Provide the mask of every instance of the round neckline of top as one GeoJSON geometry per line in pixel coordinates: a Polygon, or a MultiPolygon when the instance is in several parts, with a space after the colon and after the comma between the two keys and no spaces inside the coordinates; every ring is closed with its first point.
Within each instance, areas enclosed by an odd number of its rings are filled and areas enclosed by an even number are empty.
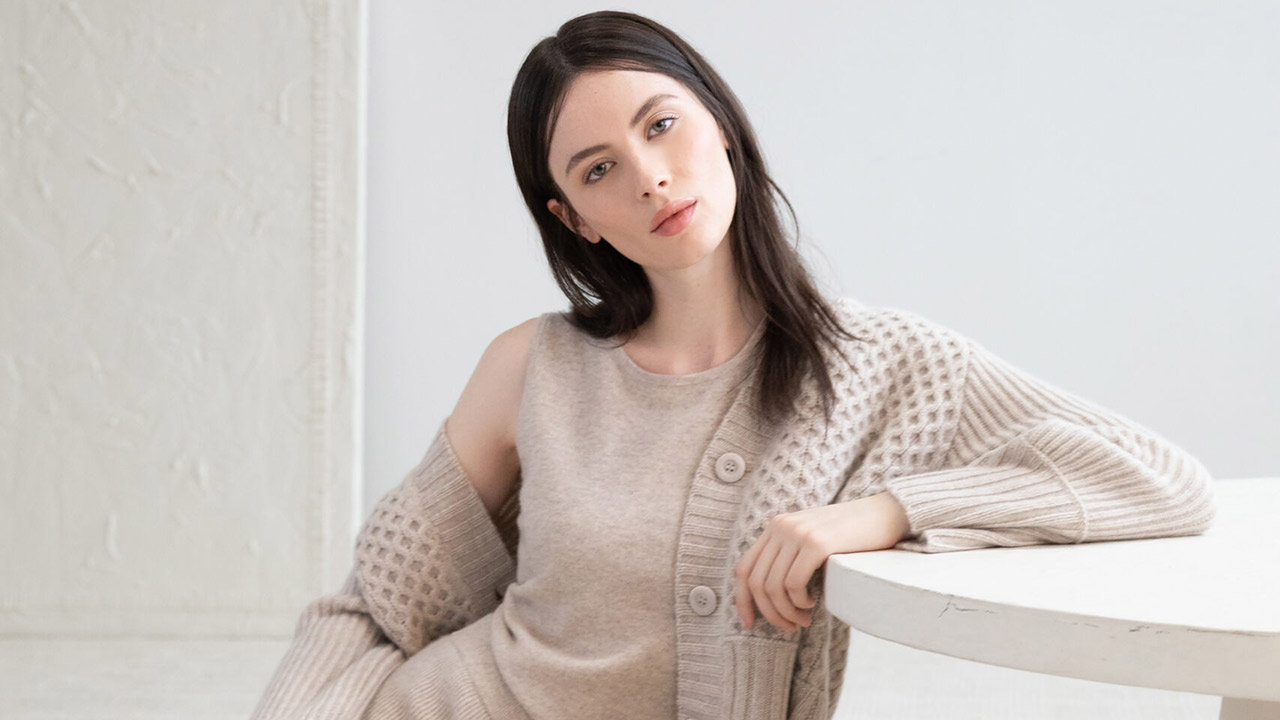
{"type": "Polygon", "coordinates": [[[743,364],[752,353],[753,349],[763,336],[768,317],[761,319],[741,348],[732,356],[723,362],[708,369],[692,373],[676,374],[655,373],[642,368],[631,358],[622,345],[613,346],[608,350],[629,375],[654,384],[679,385],[709,381],[743,364]]]}

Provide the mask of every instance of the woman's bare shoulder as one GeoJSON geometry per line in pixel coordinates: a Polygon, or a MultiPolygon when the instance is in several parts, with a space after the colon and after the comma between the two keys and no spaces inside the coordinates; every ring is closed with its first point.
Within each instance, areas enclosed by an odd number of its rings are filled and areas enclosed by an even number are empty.
{"type": "Polygon", "coordinates": [[[490,514],[494,516],[509,496],[519,472],[519,464],[515,446],[515,426],[523,391],[528,354],[541,319],[535,316],[495,336],[486,348],[446,422],[446,433],[459,463],[477,491],[490,514]]]}

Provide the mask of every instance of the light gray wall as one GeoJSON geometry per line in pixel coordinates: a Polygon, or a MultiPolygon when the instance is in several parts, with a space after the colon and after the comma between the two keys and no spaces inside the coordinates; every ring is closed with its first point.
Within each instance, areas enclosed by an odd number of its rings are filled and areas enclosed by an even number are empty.
{"type": "MultiPolygon", "coordinates": [[[[1191,450],[1219,477],[1275,475],[1280,467],[1280,380],[1275,372],[1280,324],[1280,202],[1280,3],[1211,1],[909,2],[852,3],[653,2],[637,8],[683,35],[713,63],[746,105],[776,178],[797,208],[806,256],[832,292],[915,311],[965,333],[1035,375],[1129,416],[1191,450]]],[[[366,510],[414,465],[455,402],[486,344],[501,331],[542,312],[564,307],[514,182],[504,133],[505,105],[513,76],[528,50],[567,18],[599,7],[578,1],[531,4],[381,3],[371,7],[367,345],[366,510]]]]}

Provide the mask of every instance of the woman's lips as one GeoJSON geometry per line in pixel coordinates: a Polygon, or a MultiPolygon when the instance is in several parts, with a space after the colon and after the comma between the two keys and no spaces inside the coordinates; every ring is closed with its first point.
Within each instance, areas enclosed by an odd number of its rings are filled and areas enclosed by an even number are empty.
{"type": "Polygon", "coordinates": [[[695,212],[696,206],[696,200],[688,203],[689,204],[667,218],[656,228],[652,231],[656,234],[664,236],[673,236],[683,231],[690,223],[695,212]]]}

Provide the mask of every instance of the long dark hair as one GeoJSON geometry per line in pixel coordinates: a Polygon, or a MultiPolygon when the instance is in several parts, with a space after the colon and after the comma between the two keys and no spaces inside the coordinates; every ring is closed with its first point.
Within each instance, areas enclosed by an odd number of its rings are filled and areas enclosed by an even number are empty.
{"type": "Polygon", "coordinates": [[[762,306],[767,324],[756,359],[759,381],[755,407],[766,422],[780,421],[795,407],[804,373],[812,373],[818,385],[824,416],[829,420],[834,391],[822,349],[824,344],[843,357],[836,335],[862,341],[842,327],[836,313],[816,289],[799,253],[788,241],[770,190],[784,202],[800,237],[793,207],[768,173],[752,128],[736,96],[707,61],[673,31],[650,19],[627,12],[599,11],[572,18],[532,49],[516,75],[509,98],[507,132],[516,180],[541,236],[554,278],[571,303],[570,322],[595,338],[630,338],[653,311],[653,292],[643,269],[605,241],[592,244],[566,227],[546,206],[548,198],[556,198],[575,220],[577,215],[548,171],[549,144],[569,85],[582,72],[600,70],[634,70],[662,73],[682,83],[713,116],[729,141],[728,153],[736,184],[736,207],[729,231],[733,261],[742,288],[762,306]]]}

